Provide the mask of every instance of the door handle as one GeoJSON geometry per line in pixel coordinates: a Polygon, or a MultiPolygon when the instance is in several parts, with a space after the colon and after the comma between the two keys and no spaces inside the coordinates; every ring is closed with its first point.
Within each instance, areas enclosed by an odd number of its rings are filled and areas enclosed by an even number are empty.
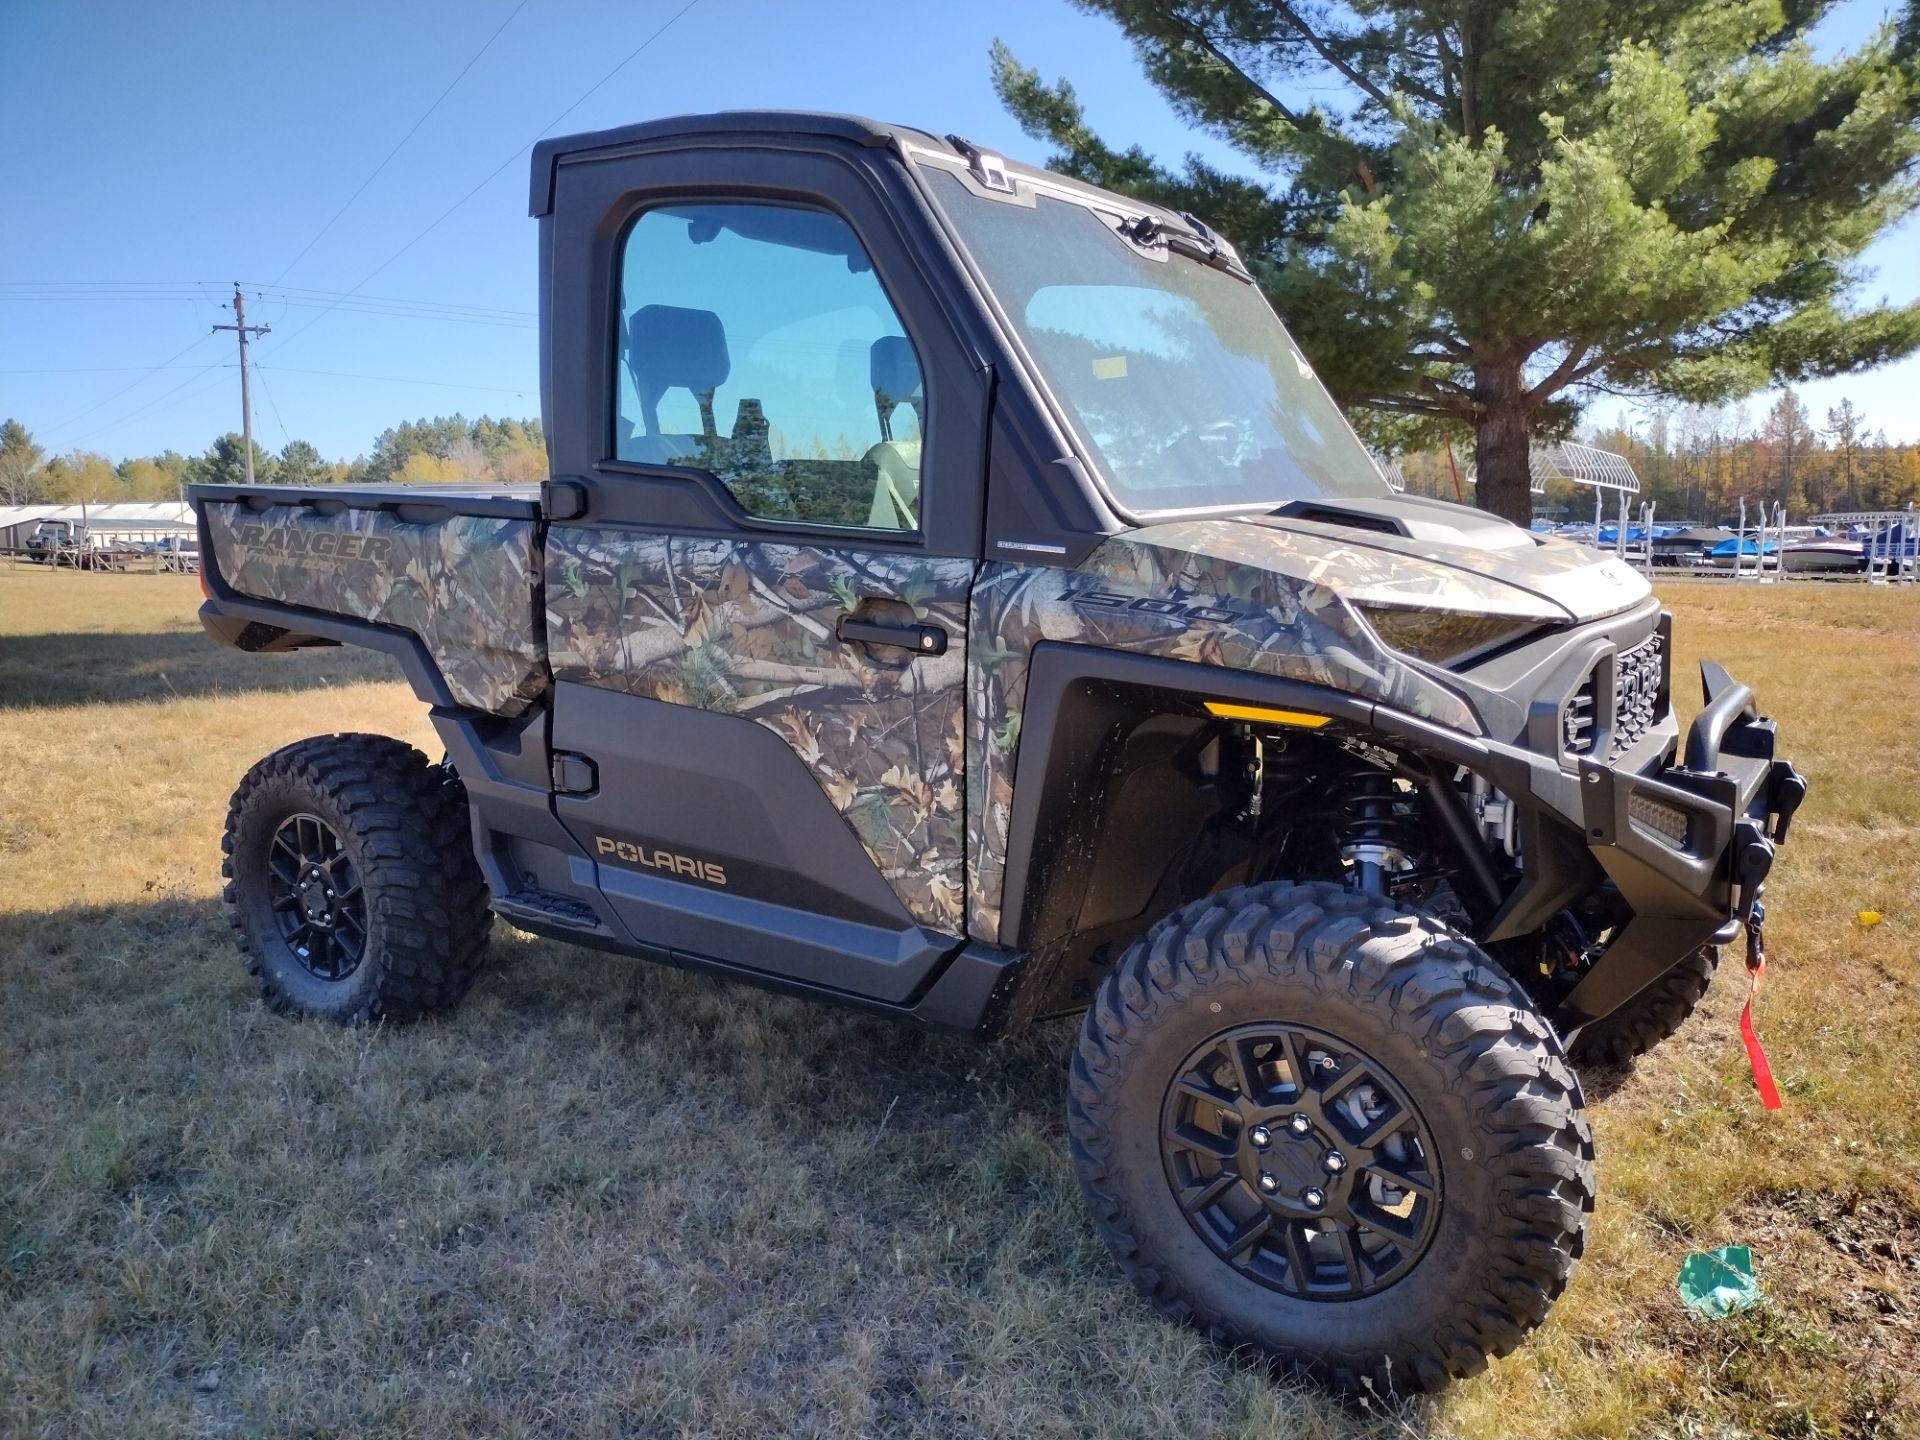
{"type": "Polygon", "coordinates": [[[937,656],[947,652],[948,633],[940,625],[879,621],[859,618],[850,614],[842,614],[835,630],[840,640],[908,649],[919,654],[937,656]]]}

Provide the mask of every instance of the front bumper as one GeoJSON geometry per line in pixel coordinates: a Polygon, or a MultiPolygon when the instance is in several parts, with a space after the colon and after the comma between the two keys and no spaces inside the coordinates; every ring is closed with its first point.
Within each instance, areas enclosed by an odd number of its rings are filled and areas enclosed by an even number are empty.
{"type": "Polygon", "coordinates": [[[1752,691],[1713,662],[1702,662],[1703,708],[1695,718],[1675,764],[1670,752],[1642,773],[1585,758],[1580,762],[1578,816],[1588,847],[1632,911],[1632,917],[1566,999],[1557,1018],[1567,1030],[1611,1013],[1701,944],[1729,941],[1759,917],[1765,881],[1808,787],[1790,763],[1775,756],[1775,722],[1758,714],[1752,691]]]}

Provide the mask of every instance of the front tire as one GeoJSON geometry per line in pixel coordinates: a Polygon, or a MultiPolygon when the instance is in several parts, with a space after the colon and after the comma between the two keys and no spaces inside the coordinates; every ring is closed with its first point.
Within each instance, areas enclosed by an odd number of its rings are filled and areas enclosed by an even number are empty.
{"type": "Polygon", "coordinates": [[[1544,1318],[1583,1249],[1594,1196],[1592,1141],[1577,1081],[1554,1034],[1517,985],[1474,945],[1433,920],[1329,884],[1275,883],[1227,890],[1166,917],[1126,952],[1085,1018],[1071,1073],[1069,1115],[1075,1162],[1098,1227],[1129,1276],[1163,1313],[1193,1323],[1224,1345],[1250,1347],[1353,1392],[1435,1391],[1515,1348],[1544,1318]]]}
{"type": "Polygon", "coordinates": [[[376,735],[349,734],[311,738],[279,750],[253,766],[232,797],[223,844],[224,899],[230,924],[264,1001],[276,1012],[322,1017],[352,1026],[382,1020],[407,1021],[450,1009],[466,994],[484,952],[490,921],[486,888],[472,850],[465,790],[456,776],[398,740],[376,735]]]}

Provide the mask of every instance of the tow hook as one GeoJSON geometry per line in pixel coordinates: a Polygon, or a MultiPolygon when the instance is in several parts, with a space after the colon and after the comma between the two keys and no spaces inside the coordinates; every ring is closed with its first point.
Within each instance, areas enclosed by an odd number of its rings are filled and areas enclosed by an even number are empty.
{"type": "Polygon", "coordinates": [[[1741,1037],[1764,1108],[1770,1111],[1782,1108],[1782,1101],[1771,1071],[1769,1060],[1757,1034],[1753,1018],[1754,1005],[1759,993],[1766,966],[1766,958],[1763,934],[1765,907],[1756,899],[1746,917],[1747,945],[1748,992],[1739,1022],[1741,1037]]]}

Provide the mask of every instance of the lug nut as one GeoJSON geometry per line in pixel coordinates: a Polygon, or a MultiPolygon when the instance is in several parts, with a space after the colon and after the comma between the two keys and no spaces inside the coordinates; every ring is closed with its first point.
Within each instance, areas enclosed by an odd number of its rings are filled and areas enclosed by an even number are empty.
{"type": "Polygon", "coordinates": [[[1272,1194],[1278,1191],[1278,1181],[1272,1174],[1262,1171],[1258,1178],[1258,1186],[1263,1193],[1272,1194]]]}
{"type": "Polygon", "coordinates": [[[1263,1125],[1257,1125],[1251,1129],[1249,1137],[1252,1143],[1256,1148],[1265,1150],[1270,1144],[1272,1137],[1268,1128],[1263,1125]]]}
{"type": "Polygon", "coordinates": [[[1305,1135],[1312,1129],[1311,1121],[1304,1113],[1296,1112],[1289,1121],[1289,1127],[1295,1135],[1305,1135]]]}
{"type": "Polygon", "coordinates": [[[1330,1174],[1339,1174],[1347,1167],[1347,1161],[1343,1154],[1337,1151],[1329,1151],[1323,1158],[1324,1167],[1330,1174]]]}
{"type": "Polygon", "coordinates": [[[1316,1187],[1310,1187],[1304,1191],[1302,1197],[1303,1201],[1309,1208],[1318,1209],[1322,1208],[1326,1202],[1325,1192],[1316,1187]]]}

